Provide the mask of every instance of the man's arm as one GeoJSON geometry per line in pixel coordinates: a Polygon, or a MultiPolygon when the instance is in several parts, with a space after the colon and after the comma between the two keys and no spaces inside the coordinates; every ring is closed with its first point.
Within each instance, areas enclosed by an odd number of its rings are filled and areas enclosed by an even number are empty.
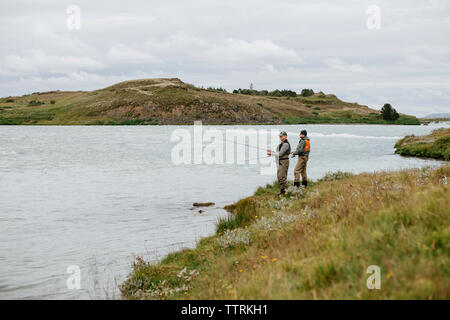
{"type": "Polygon", "coordinates": [[[269,149],[267,154],[270,156],[275,156],[280,157],[286,154],[287,154],[289,147],[287,143],[283,144],[279,152],[274,151],[270,150],[269,149]]]}
{"type": "Polygon", "coordinates": [[[299,142],[299,143],[296,150],[293,153],[294,157],[296,155],[301,155],[303,154],[303,150],[306,144],[304,140],[302,138],[299,142]]]}

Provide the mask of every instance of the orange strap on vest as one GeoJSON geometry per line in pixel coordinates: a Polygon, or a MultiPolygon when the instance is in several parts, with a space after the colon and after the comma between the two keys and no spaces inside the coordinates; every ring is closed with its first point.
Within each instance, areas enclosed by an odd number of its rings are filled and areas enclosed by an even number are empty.
{"type": "Polygon", "coordinates": [[[308,152],[312,151],[310,149],[310,141],[308,140],[304,140],[305,142],[305,146],[303,150],[303,152],[308,152]]]}

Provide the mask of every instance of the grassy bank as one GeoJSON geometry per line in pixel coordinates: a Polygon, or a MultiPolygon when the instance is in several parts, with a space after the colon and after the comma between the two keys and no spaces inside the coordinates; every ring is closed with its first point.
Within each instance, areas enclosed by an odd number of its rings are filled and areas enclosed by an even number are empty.
{"type": "Polygon", "coordinates": [[[432,132],[431,134],[423,136],[413,136],[415,135],[408,136],[398,141],[395,146],[397,154],[408,156],[413,156],[433,158],[439,159],[450,160],[450,129],[439,129],[432,132]]]}
{"type": "Polygon", "coordinates": [[[258,189],[255,195],[228,207],[233,213],[229,218],[219,221],[217,233],[200,241],[195,249],[188,249],[171,254],[154,266],[138,258],[129,277],[121,286],[122,297],[128,299],[405,299],[450,299],[450,262],[449,258],[450,228],[450,192],[448,184],[450,169],[448,165],[438,169],[407,170],[393,173],[362,174],[355,176],[348,174],[329,174],[304,191],[296,192],[290,187],[291,195],[280,199],[275,195],[279,190],[277,184],[258,189]],[[365,284],[369,275],[365,272],[370,264],[381,267],[381,290],[369,290],[365,284]]]}

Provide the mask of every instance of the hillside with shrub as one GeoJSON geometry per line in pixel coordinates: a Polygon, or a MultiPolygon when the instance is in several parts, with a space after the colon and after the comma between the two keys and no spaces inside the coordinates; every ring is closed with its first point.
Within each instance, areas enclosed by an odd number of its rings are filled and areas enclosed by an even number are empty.
{"type": "Polygon", "coordinates": [[[291,90],[260,91],[239,89],[232,94],[221,88],[199,88],[175,78],[171,79],[147,79],[127,81],[102,89],[87,92],[81,91],[61,91],[41,92],[15,97],[0,98],[0,125],[54,124],[59,125],[146,125],[191,124],[197,120],[201,120],[206,124],[244,124],[351,123],[397,124],[420,124],[415,117],[400,114],[396,119],[384,119],[381,112],[362,105],[342,101],[333,94],[315,93],[310,89],[303,89],[299,94],[291,90]]]}

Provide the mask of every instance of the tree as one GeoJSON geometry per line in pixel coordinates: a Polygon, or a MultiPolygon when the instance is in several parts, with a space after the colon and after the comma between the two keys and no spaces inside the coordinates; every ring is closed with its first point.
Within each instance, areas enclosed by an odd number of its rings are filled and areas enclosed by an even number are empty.
{"type": "Polygon", "coordinates": [[[393,112],[392,117],[394,121],[398,119],[399,117],[399,115],[397,111],[395,110],[397,109],[393,109],[393,112]]]}
{"type": "Polygon", "coordinates": [[[302,89],[301,94],[301,96],[305,97],[312,96],[314,93],[315,92],[311,89],[302,89]]]}
{"type": "Polygon", "coordinates": [[[289,90],[284,89],[284,90],[281,91],[281,95],[283,96],[290,97],[296,97],[297,95],[295,91],[289,90]]]}
{"type": "Polygon", "coordinates": [[[384,105],[381,110],[381,114],[383,119],[389,121],[394,121],[398,119],[399,117],[399,115],[397,111],[389,104],[384,104],[384,105]]]}

